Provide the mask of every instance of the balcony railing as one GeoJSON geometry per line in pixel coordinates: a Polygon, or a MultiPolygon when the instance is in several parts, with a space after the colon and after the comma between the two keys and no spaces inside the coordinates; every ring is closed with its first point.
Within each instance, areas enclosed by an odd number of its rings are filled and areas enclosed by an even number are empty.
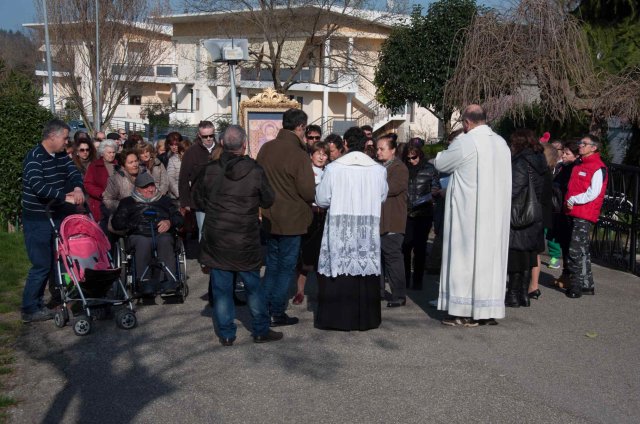
{"type": "MultiPolygon", "coordinates": [[[[241,71],[241,79],[245,81],[273,81],[273,79],[270,71],[266,69],[257,70],[253,68],[243,68],[241,71]]],[[[312,82],[313,73],[311,69],[303,69],[296,74],[294,80],[300,82],[312,82]]],[[[292,74],[292,69],[280,69],[280,81],[287,81],[292,74]]]]}
{"type": "MultiPolygon", "coordinates": [[[[53,61],[52,64],[52,72],[69,72],[63,65],[57,62],[53,61]]],[[[47,65],[46,61],[40,61],[36,63],[36,71],[39,71],[48,72],[47,65]]]]}
{"type": "Polygon", "coordinates": [[[177,65],[171,64],[145,65],[114,64],[112,66],[112,75],[143,77],[163,77],[168,78],[177,77],[178,73],[177,65]]]}

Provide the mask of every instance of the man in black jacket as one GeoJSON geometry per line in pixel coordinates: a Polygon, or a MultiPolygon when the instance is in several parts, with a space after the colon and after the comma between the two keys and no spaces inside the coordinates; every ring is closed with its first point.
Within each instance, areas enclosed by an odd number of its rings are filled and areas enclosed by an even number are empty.
{"type": "MultiPolygon", "coordinates": [[[[154,180],[150,173],[145,172],[138,175],[135,181],[135,189],[131,196],[124,199],[120,202],[111,222],[113,229],[117,231],[126,231],[128,235],[127,241],[129,246],[135,248],[136,272],[139,279],[143,274],[152,257],[152,225],[156,236],[158,258],[168,269],[175,276],[174,237],[170,230],[182,226],[183,219],[173,201],[167,196],[163,196],[157,191],[154,180]]],[[[155,283],[151,278],[146,282],[142,282],[142,294],[152,294],[156,291],[155,283]]],[[[165,276],[161,291],[170,291],[174,289],[176,282],[169,276],[165,276]]]]}
{"type": "Polygon", "coordinates": [[[267,310],[265,295],[261,284],[259,271],[262,264],[262,251],[260,243],[259,208],[269,208],[273,203],[275,195],[263,169],[252,159],[244,154],[246,147],[246,132],[238,125],[231,125],[225,131],[221,141],[223,148],[221,158],[207,165],[195,193],[194,200],[197,208],[205,212],[204,228],[201,243],[200,262],[210,268],[210,283],[212,287],[214,301],[213,308],[213,316],[218,325],[220,343],[224,346],[231,346],[236,338],[235,311],[233,299],[233,274],[238,271],[243,281],[247,292],[249,308],[253,319],[252,328],[254,342],[261,343],[280,340],[283,334],[269,329],[270,319],[267,310]]]}

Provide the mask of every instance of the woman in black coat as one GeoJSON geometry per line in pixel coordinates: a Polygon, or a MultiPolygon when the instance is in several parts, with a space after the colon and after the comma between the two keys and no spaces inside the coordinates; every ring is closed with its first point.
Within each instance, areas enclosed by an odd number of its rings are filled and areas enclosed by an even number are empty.
{"type": "Polygon", "coordinates": [[[431,191],[433,184],[438,181],[436,168],[428,162],[419,146],[414,144],[409,144],[404,151],[405,162],[409,171],[407,214],[407,219],[403,247],[406,287],[410,287],[411,277],[411,260],[413,251],[413,289],[421,291],[426,257],[426,244],[433,220],[433,202],[431,198],[431,191]]]}
{"type": "Polygon", "coordinates": [[[532,180],[538,202],[537,206],[539,219],[527,226],[516,228],[512,225],[510,231],[508,263],[508,280],[505,306],[509,307],[530,306],[528,291],[531,278],[531,269],[537,265],[537,254],[545,249],[543,214],[542,209],[544,204],[548,204],[545,197],[550,197],[549,189],[545,190],[545,181],[549,179],[549,170],[543,152],[543,148],[531,130],[523,129],[517,129],[510,137],[510,147],[512,154],[512,202],[520,197],[523,192],[529,189],[529,179],[532,180]]]}

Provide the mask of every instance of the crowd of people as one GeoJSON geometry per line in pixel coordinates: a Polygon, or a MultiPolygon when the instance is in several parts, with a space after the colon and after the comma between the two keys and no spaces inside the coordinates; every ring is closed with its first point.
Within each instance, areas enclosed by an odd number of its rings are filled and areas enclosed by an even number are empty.
{"type": "MultiPolygon", "coordinates": [[[[45,217],[45,205],[54,198],[58,203],[83,204],[86,198],[92,215],[112,241],[123,235],[135,249],[139,276],[149,257],[149,225],[156,225],[160,260],[172,265],[171,232],[191,226],[200,243],[200,265],[210,278],[209,291],[220,344],[231,347],[236,337],[233,291],[236,278],[243,280],[252,319],[252,335],[256,343],[280,340],[284,335],[271,328],[297,324],[298,318],[287,314],[288,304],[304,304],[306,279],[312,272],[317,275],[318,291],[315,327],[330,330],[370,330],[381,324],[381,300],[391,309],[406,306],[408,290],[422,290],[425,271],[440,272],[439,297],[432,305],[447,313],[441,323],[452,326],[494,325],[505,316],[505,307],[526,307],[539,297],[540,254],[549,248],[549,268],[564,268],[556,283],[570,299],[595,294],[589,254],[589,230],[597,220],[607,184],[607,169],[599,155],[601,143],[591,134],[578,141],[551,141],[548,133],[539,138],[529,129],[516,129],[507,142],[487,125],[484,110],[473,104],[462,111],[462,128],[450,134],[448,148],[433,158],[426,157],[423,139],[400,140],[393,132],[374,138],[372,127],[352,127],[343,134],[322,135],[322,127],[307,124],[308,117],[300,108],[285,111],[277,137],[262,146],[255,160],[246,155],[247,135],[242,127],[231,124],[216,141],[214,123],[201,121],[194,144],[175,131],[154,146],[135,134],[98,132],[93,140],[85,133],[76,133],[71,147],[65,151],[69,128],[63,121],[53,120],[44,128],[43,141],[26,156],[23,177],[23,219],[27,251],[32,264],[24,290],[22,313],[24,323],[49,319],[52,313],[43,303],[44,288],[52,271],[52,231],[45,217]],[[151,224],[143,212],[153,207],[160,216],[151,224]],[[426,249],[432,228],[435,234],[430,252],[426,249]],[[295,295],[290,299],[290,285],[296,284],[295,295]]],[[[141,295],[152,296],[172,288],[143,283],[141,295]]],[[[54,216],[57,225],[64,214],[60,207],[54,216]]]]}

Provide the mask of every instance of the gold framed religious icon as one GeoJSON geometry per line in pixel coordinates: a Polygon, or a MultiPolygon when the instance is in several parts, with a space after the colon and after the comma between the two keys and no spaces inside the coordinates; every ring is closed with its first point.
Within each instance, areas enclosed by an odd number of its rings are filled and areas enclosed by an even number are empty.
{"type": "Polygon", "coordinates": [[[255,159],[262,145],[274,139],[282,127],[282,116],[285,111],[292,108],[301,108],[300,103],[294,100],[289,99],[286,95],[279,93],[272,88],[267,88],[262,92],[240,103],[240,111],[241,125],[247,133],[248,142],[247,145],[247,154],[251,157],[255,159]]]}

